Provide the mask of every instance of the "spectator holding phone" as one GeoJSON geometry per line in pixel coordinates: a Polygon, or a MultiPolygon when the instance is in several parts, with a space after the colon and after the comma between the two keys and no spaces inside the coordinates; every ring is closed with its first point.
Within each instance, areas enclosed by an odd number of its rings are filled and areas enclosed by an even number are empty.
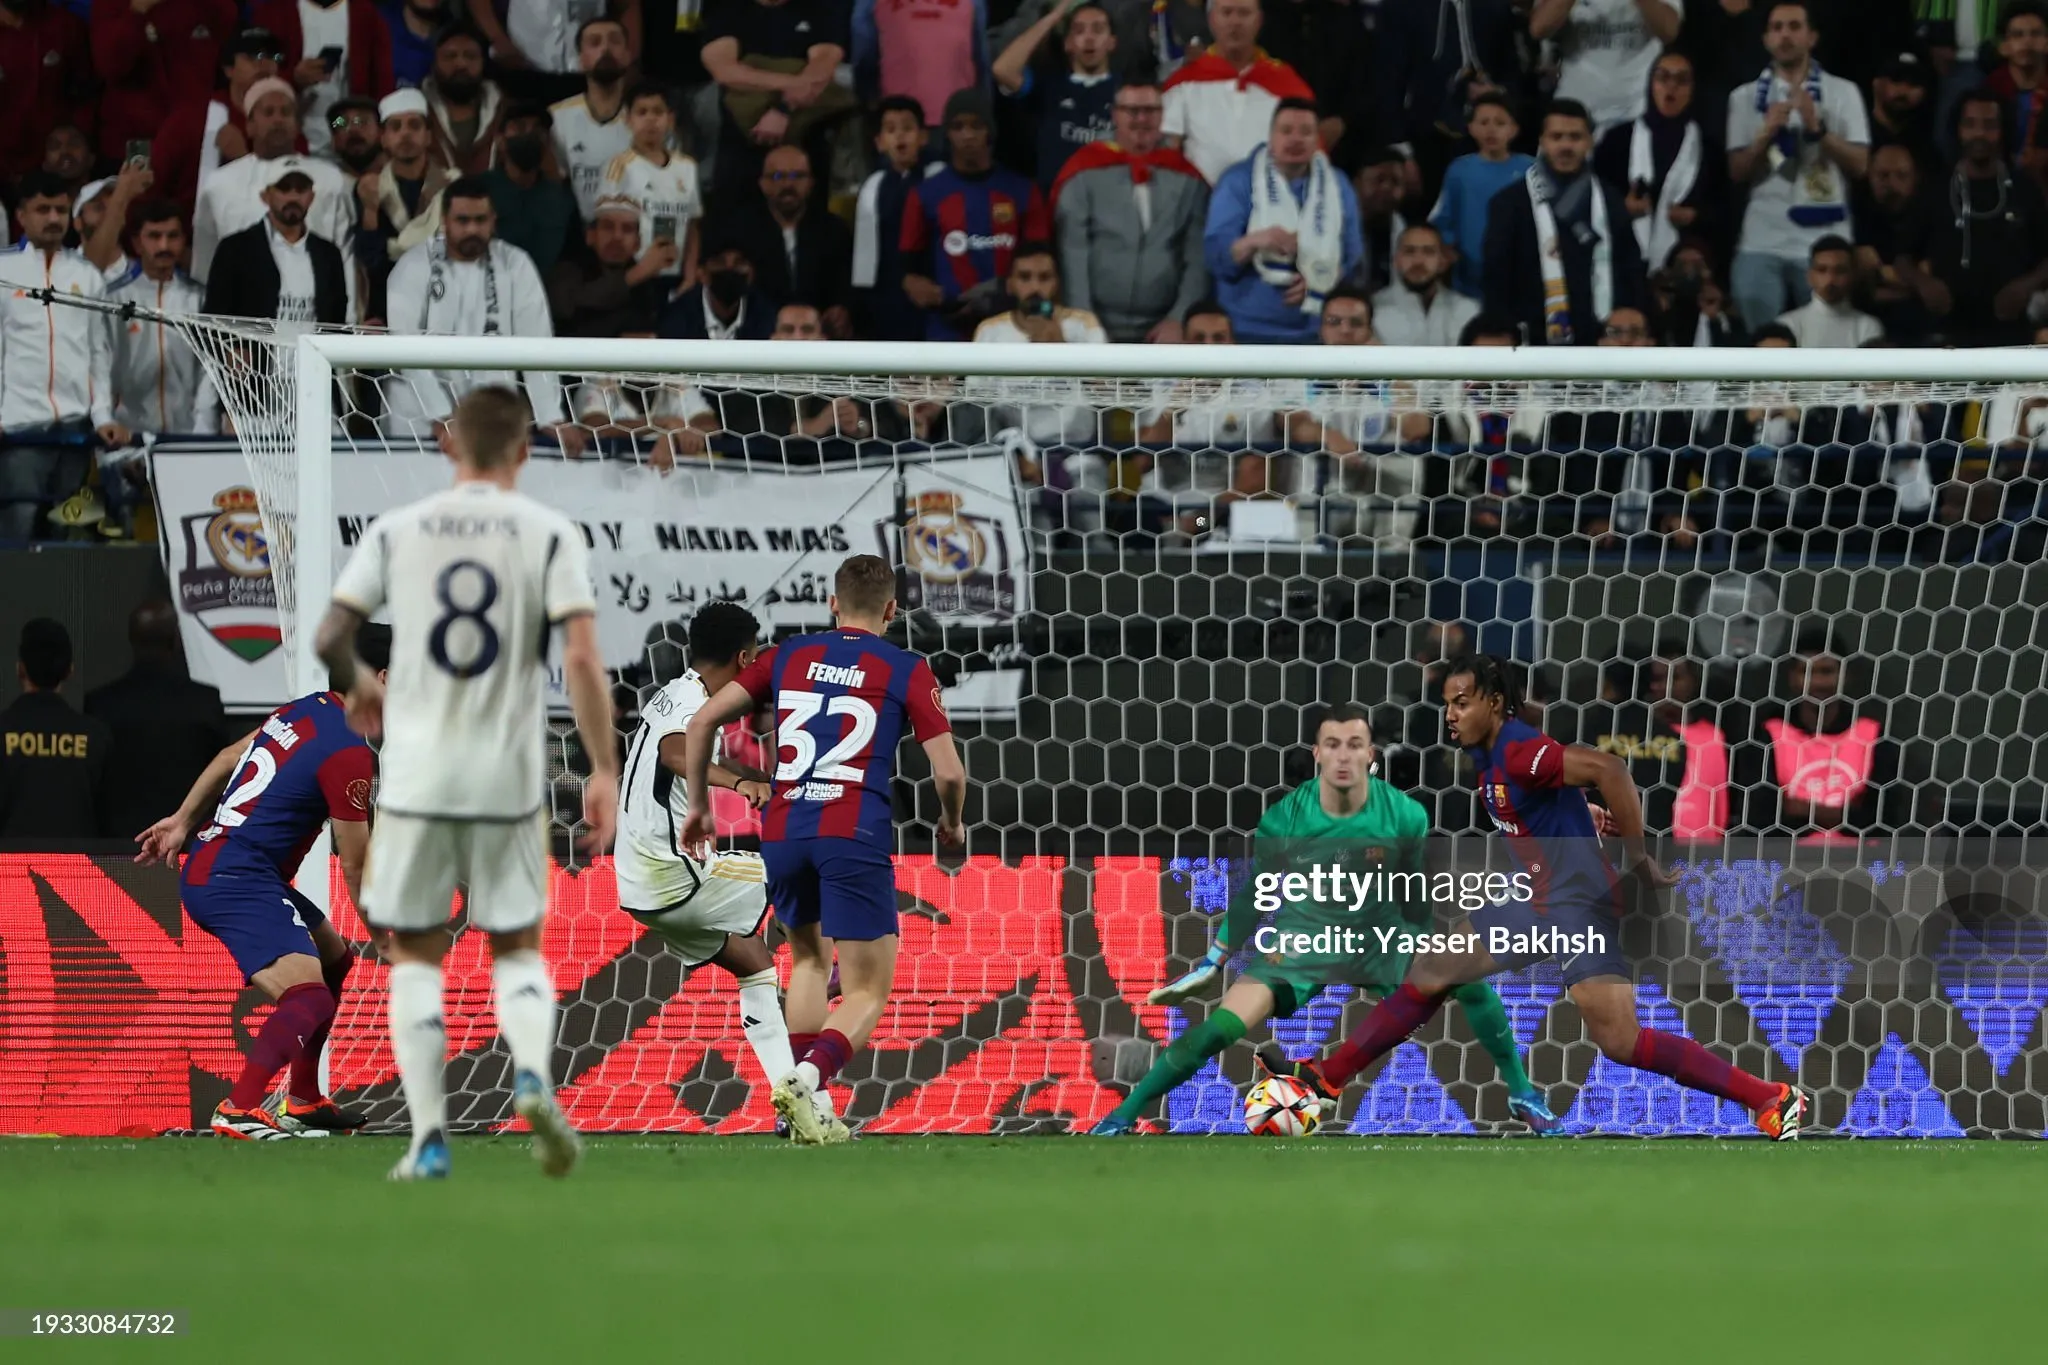
{"type": "Polygon", "coordinates": [[[299,93],[303,132],[309,152],[322,154],[333,141],[328,119],[333,104],[347,95],[379,100],[396,88],[390,32],[371,0],[267,0],[252,7],[253,22],[275,34],[282,44],[282,71],[299,93]]]}
{"type": "Polygon", "coordinates": [[[627,90],[624,107],[631,139],[628,149],[614,158],[604,171],[601,198],[628,198],[642,205],[641,253],[660,251],[670,258],[659,273],[677,290],[686,290],[696,284],[701,243],[699,225],[704,211],[695,159],[670,149],[676,119],[666,87],[643,81],[627,90]]]}

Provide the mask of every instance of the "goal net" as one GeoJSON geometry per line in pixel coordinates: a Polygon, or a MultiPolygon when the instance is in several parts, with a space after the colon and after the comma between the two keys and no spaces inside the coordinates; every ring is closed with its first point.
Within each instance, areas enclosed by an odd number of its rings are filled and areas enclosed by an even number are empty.
{"type": "MultiPolygon", "coordinates": [[[[523,484],[586,528],[622,725],[687,663],[687,621],[707,600],[743,601],[773,637],[825,625],[831,571],[848,553],[882,552],[900,567],[901,640],[933,660],[972,776],[967,857],[934,853],[921,754],[900,756],[898,872],[905,938],[896,1001],[846,1079],[849,1111],[873,1133],[1066,1131],[1096,1120],[1216,995],[1164,1009],[1145,997],[1204,953],[1265,808],[1312,775],[1309,726],[1324,703],[1367,707],[1383,779],[1420,800],[1456,866],[1496,856],[1467,759],[1446,740],[1440,690],[1446,657],[1481,650],[1515,659],[1545,731],[1621,757],[1680,886],[1624,924],[1643,1024],[1692,1036],[1752,1071],[1816,1090],[1820,1125],[1848,1135],[1946,1135],[2044,1130],[2040,1012],[2048,996],[2048,923],[2033,906],[2048,757],[2048,357],[2037,353],[938,347],[316,336],[306,340],[193,318],[179,323],[218,386],[261,510],[282,625],[305,690],[308,625],[368,519],[446,482],[433,423],[469,385],[522,383],[544,425],[523,484]]],[[[547,944],[563,1003],[557,1072],[574,1121],[593,1131],[762,1132],[773,1118],[724,973],[691,972],[617,910],[608,860],[579,868],[572,843],[585,763],[565,714],[552,727],[556,876],[547,944]]],[[[1533,1076],[1580,1133],[1739,1135],[1748,1116],[1599,1055],[1551,963],[1496,979],[1533,1076]]],[[[1494,1066],[1452,1009],[1351,1090],[1334,1127],[1357,1134],[1515,1132],[1494,1066]]],[[[451,1116],[465,1128],[509,1123],[509,1062],[496,1041],[482,936],[463,934],[450,959],[451,1116]]],[[[336,1089],[390,1127],[403,1117],[383,1027],[383,968],[368,955],[351,980],[329,1057],[336,1089]]],[[[1237,1048],[1171,1097],[1156,1118],[1175,1131],[1235,1131],[1252,1058],[1237,1048]]],[[[1370,1001],[1338,981],[1269,1030],[1295,1056],[1332,1044],[1370,1001]]],[[[163,522],[210,491],[170,448],[155,461],[163,522]]],[[[726,839],[759,835],[745,810],[720,809],[726,839]]],[[[365,938],[336,881],[336,922],[365,938]]]]}

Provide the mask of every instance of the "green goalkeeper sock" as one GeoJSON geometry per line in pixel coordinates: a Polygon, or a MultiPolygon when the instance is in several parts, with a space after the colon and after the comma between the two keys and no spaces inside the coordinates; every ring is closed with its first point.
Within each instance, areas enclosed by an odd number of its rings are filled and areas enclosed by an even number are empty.
{"type": "Polygon", "coordinates": [[[1205,1062],[1244,1037],[1247,1027],[1233,1012],[1219,1007],[1200,1023],[1188,1029],[1169,1046],[1114,1113],[1120,1119],[1134,1121],[1161,1098],[1191,1078],[1205,1062]]]}
{"type": "Polygon", "coordinates": [[[1512,1094],[1526,1094],[1534,1087],[1525,1069],[1518,1044],[1503,1004],[1494,989],[1484,981],[1459,986],[1451,994],[1459,1003],[1475,1036],[1492,1059],[1512,1094]]]}

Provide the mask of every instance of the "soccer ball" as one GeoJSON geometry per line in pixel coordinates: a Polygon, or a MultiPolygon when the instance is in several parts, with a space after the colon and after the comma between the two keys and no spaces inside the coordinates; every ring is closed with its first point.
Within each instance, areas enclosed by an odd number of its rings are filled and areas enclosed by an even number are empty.
{"type": "Polygon", "coordinates": [[[1244,1115],[1247,1132],[1255,1135],[1297,1137],[1314,1133],[1321,1121],[1321,1101],[1305,1087],[1291,1078],[1274,1076],[1261,1080],[1250,1089],[1245,1098],[1244,1115]]]}

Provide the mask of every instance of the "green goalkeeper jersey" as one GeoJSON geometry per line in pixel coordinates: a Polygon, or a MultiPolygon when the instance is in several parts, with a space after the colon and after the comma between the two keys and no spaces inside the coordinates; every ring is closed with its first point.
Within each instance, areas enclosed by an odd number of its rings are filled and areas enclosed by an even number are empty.
{"type": "Polygon", "coordinates": [[[1301,785],[1270,807],[1255,830],[1251,876],[1231,896],[1219,940],[1232,951],[1250,948],[1256,959],[1320,981],[1389,988],[1404,974],[1408,955],[1389,937],[1429,924],[1424,847],[1430,821],[1421,803],[1372,776],[1364,806],[1353,816],[1333,816],[1322,807],[1319,778],[1301,785]]]}

